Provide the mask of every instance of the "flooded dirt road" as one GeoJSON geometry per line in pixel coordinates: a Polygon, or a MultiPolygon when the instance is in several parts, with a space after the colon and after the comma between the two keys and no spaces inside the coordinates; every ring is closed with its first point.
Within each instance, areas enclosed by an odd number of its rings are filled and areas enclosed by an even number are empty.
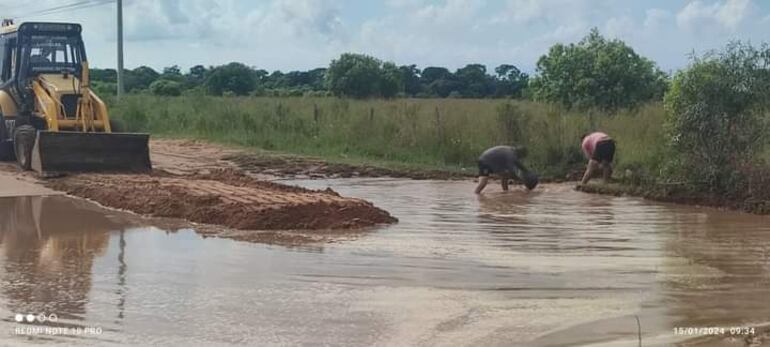
{"type": "MultiPolygon", "coordinates": [[[[342,194],[371,201],[400,219],[399,223],[364,232],[339,236],[331,243],[313,243],[292,247],[201,237],[192,230],[166,230],[150,222],[65,197],[0,197],[0,317],[1,345],[45,344],[126,345],[203,345],[304,346],[327,345],[362,346],[637,346],[639,318],[644,346],[667,345],[695,336],[674,335],[675,327],[760,327],[770,321],[770,220],[766,217],[646,202],[638,199],[576,193],[567,185],[544,185],[531,194],[520,190],[501,194],[495,186],[481,198],[472,194],[473,182],[419,181],[392,179],[291,181],[313,189],[332,188],[342,194]],[[15,319],[42,313],[33,323],[17,323],[15,319]]],[[[719,336],[700,342],[704,345],[744,346],[758,341],[747,337],[719,336]]]]}

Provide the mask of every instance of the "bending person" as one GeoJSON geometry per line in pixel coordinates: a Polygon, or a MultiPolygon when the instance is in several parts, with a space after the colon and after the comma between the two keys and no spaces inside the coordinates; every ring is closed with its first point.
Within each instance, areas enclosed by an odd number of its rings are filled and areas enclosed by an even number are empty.
{"type": "Polygon", "coordinates": [[[532,173],[521,163],[521,159],[526,156],[526,149],[523,147],[497,146],[485,150],[478,159],[479,177],[479,183],[475,191],[476,194],[480,194],[486,186],[491,174],[496,174],[500,177],[503,191],[508,191],[508,179],[515,179],[521,182],[530,190],[534,189],[538,183],[538,176],[532,173]]]}
{"type": "Polygon", "coordinates": [[[602,168],[604,181],[607,183],[612,175],[612,165],[616,148],[615,141],[609,136],[602,132],[595,132],[585,135],[582,139],[582,149],[584,154],[589,161],[585,172],[579,186],[587,184],[594,174],[595,171],[600,167],[602,168]]]}

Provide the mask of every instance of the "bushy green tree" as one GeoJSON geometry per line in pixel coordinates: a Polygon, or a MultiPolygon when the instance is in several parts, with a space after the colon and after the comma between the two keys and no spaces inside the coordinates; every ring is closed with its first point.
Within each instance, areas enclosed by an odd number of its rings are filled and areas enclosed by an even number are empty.
{"type": "Polygon", "coordinates": [[[393,97],[402,89],[401,73],[397,66],[390,62],[383,62],[373,57],[361,54],[346,53],[332,61],[329,67],[324,73],[328,89],[336,95],[341,95],[359,98],[370,97],[393,97]]]}
{"type": "Polygon", "coordinates": [[[645,101],[659,99],[663,96],[667,85],[666,76],[653,62],[639,55],[621,40],[606,40],[594,27],[589,34],[578,43],[569,45],[557,44],[550,48],[548,54],[540,57],[537,63],[537,71],[539,75],[532,80],[532,86],[535,98],[546,101],[560,103],[567,107],[588,108],[596,108],[611,110],[635,106],[645,101]]]}
{"type": "Polygon", "coordinates": [[[124,84],[125,90],[130,92],[143,90],[147,89],[152,82],[159,78],[160,74],[153,69],[147,66],[141,66],[132,70],[124,70],[125,81],[124,84]]]}
{"type": "Polygon", "coordinates": [[[209,71],[202,65],[195,65],[189,69],[188,73],[184,75],[184,80],[183,85],[184,89],[191,89],[198,88],[203,85],[204,82],[209,71]]]}
{"type": "Polygon", "coordinates": [[[117,73],[115,69],[106,69],[90,68],[90,77],[91,81],[110,82],[115,83],[117,80],[117,73]]]}
{"type": "Polygon", "coordinates": [[[205,86],[209,92],[214,95],[222,95],[226,93],[243,96],[252,92],[256,87],[256,77],[253,69],[241,63],[231,62],[229,64],[213,68],[209,74],[205,82],[205,86]]]}
{"type": "Polygon", "coordinates": [[[326,75],[328,88],[332,92],[336,95],[341,95],[354,97],[358,98],[371,97],[380,95],[381,66],[382,62],[376,58],[366,55],[360,54],[346,53],[331,62],[326,75]]]}
{"type": "Polygon", "coordinates": [[[325,68],[317,68],[311,70],[307,72],[307,77],[306,84],[311,90],[316,91],[321,91],[325,90],[325,81],[327,69],[325,68]]]}
{"type": "Polygon", "coordinates": [[[161,79],[179,82],[180,86],[185,81],[185,77],[181,74],[181,69],[178,65],[174,65],[169,67],[164,68],[162,74],[157,78],[161,79]]]}
{"type": "Polygon", "coordinates": [[[395,64],[390,62],[387,62],[382,65],[380,75],[380,96],[387,98],[395,97],[398,92],[403,89],[401,79],[401,73],[399,69],[395,64]]]}
{"type": "Polygon", "coordinates": [[[163,79],[159,79],[150,84],[149,88],[150,92],[154,95],[163,96],[178,96],[182,94],[182,86],[180,82],[169,80],[163,79]]]}
{"type": "Polygon", "coordinates": [[[460,94],[465,97],[476,98],[482,98],[491,95],[494,88],[494,84],[495,82],[491,76],[487,75],[486,68],[483,64],[469,64],[464,67],[457,70],[455,74],[460,86],[460,94]]]}
{"type": "Polygon", "coordinates": [[[516,66],[509,64],[503,64],[494,69],[497,76],[497,82],[495,86],[495,91],[494,95],[497,97],[522,97],[524,89],[527,87],[529,80],[529,76],[525,73],[521,72],[516,66]]]}
{"type": "Polygon", "coordinates": [[[117,95],[117,84],[113,82],[92,81],[91,86],[92,90],[99,96],[104,97],[110,95],[117,95]]]}
{"type": "Polygon", "coordinates": [[[420,93],[420,70],[413,63],[412,65],[408,65],[400,66],[399,70],[401,74],[401,81],[403,86],[403,90],[404,94],[413,97],[420,93]]]}
{"type": "Polygon", "coordinates": [[[676,155],[671,158],[670,168],[677,175],[696,185],[698,189],[724,194],[741,194],[747,191],[747,172],[752,166],[757,165],[757,155],[768,144],[767,127],[767,113],[770,108],[770,48],[766,45],[761,49],[757,49],[748,44],[737,42],[729,44],[722,52],[716,52],[694,60],[689,67],[675,75],[670,91],[665,95],[665,104],[667,111],[666,127],[672,149],[676,155]]]}
{"type": "Polygon", "coordinates": [[[454,90],[458,95],[460,86],[455,77],[449,70],[443,67],[438,67],[433,66],[424,68],[420,78],[421,88],[428,96],[437,97],[448,97],[454,90]]]}

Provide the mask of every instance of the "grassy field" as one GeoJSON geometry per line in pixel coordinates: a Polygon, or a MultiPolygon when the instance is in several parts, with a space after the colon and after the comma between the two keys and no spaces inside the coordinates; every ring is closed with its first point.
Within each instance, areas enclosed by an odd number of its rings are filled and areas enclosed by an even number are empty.
{"type": "Polygon", "coordinates": [[[562,177],[572,170],[579,170],[585,165],[580,149],[580,134],[596,129],[604,130],[618,141],[617,172],[623,172],[628,168],[654,173],[659,167],[665,146],[662,127],[664,113],[661,104],[650,104],[633,111],[610,114],[569,112],[554,106],[524,101],[473,99],[426,99],[354,100],[331,98],[212,97],[208,96],[158,97],[134,94],[111,104],[112,113],[128,130],[149,132],[155,135],[194,138],[255,148],[316,156],[335,161],[378,163],[385,166],[402,166],[449,170],[475,170],[477,156],[486,148],[500,144],[522,144],[528,147],[529,155],[525,163],[544,176],[562,177]]]}

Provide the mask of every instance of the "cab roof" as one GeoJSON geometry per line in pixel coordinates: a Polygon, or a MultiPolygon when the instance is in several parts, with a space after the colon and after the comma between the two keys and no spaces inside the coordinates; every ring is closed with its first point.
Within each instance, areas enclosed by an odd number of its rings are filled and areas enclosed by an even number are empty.
{"type": "Polygon", "coordinates": [[[0,25],[0,34],[5,34],[9,33],[31,31],[45,33],[58,33],[67,34],[80,33],[82,29],[80,24],[74,23],[48,22],[26,22],[16,25],[11,19],[4,19],[0,25]]]}

